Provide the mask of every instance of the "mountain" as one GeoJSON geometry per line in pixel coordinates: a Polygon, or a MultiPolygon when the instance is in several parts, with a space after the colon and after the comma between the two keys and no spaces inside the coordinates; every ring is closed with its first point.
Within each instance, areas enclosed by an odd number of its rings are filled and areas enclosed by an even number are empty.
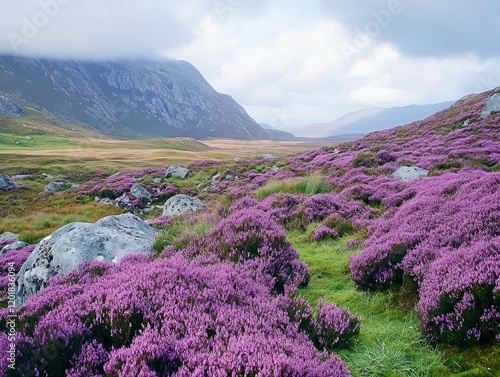
{"type": "Polygon", "coordinates": [[[450,107],[455,102],[453,101],[435,104],[423,105],[411,105],[402,107],[386,108],[377,108],[362,110],[350,113],[338,119],[328,123],[316,123],[303,126],[296,129],[295,133],[301,136],[316,137],[320,137],[330,141],[332,136],[347,134],[367,134],[371,132],[392,128],[400,125],[404,125],[419,120],[424,119],[437,112],[450,107]]]}
{"type": "Polygon", "coordinates": [[[109,135],[131,137],[176,137],[183,136],[201,139],[209,137],[223,137],[239,139],[268,139],[273,137],[258,125],[232,97],[217,92],[189,62],[175,60],[153,61],[115,61],[111,62],[50,60],[8,56],[0,56],[0,113],[23,111],[13,105],[36,110],[55,122],[64,123],[84,124],[96,131],[109,135]]]}
{"type": "Polygon", "coordinates": [[[266,123],[259,123],[260,126],[270,134],[272,139],[287,141],[292,141],[298,139],[292,133],[280,130],[266,123]]]}

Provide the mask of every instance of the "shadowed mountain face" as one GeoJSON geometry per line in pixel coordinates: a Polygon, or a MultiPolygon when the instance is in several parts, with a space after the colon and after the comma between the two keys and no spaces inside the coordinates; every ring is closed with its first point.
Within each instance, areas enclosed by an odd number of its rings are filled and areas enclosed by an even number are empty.
{"type": "Polygon", "coordinates": [[[0,94],[19,104],[42,112],[54,121],[84,124],[97,131],[110,135],[132,137],[152,137],[156,136],[173,137],[184,136],[197,138],[222,137],[241,139],[267,139],[272,137],[254,121],[232,97],[217,92],[192,65],[185,61],[167,60],[161,62],[141,61],[94,62],[88,61],[66,61],[0,56],[0,94]]]}

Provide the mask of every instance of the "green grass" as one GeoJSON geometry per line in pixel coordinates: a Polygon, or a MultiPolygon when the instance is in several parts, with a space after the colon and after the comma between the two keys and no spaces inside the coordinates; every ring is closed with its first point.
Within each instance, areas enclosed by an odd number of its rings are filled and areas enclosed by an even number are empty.
{"type": "Polygon", "coordinates": [[[261,200],[275,193],[305,194],[310,196],[321,193],[327,193],[331,191],[331,187],[322,176],[315,174],[309,176],[291,180],[284,180],[280,181],[276,180],[272,180],[256,190],[255,195],[256,198],[261,200]]]}
{"type": "Polygon", "coordinates": [[[500,351],[497,347],[462,350],[454,349],[440,349],[431,346],[420,333],[418,319],[412,308],[416,297],[408,297],[402,292],[375,292],[369,293],[357,291],[349,275],[349,258],[358,251],[347,250],[344,245],[350,237],[316,243],[310,242],[308,236],[310,230],[305,232],[292,231],[287,235],[300,254],[300,258],[308,265],[311,277],[309,287],[299,290],[298,295],[308,300],[315,309],[319,298],[335,303],[362,317],[360,335],[352,341],[350,346],[338,352],[355,376],[405,377],[490,376],[500,376],[500,351]]]}

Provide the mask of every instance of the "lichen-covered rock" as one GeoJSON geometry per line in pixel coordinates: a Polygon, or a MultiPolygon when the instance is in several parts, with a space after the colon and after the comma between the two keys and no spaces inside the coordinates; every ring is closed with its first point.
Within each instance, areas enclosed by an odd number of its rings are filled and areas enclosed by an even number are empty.
{"type": "Polygon", "coordinates": [[[139,199],[143,198],[150,199],[151,199],[152,196],[150,192],[147,191],[144,187],[137,183],[131,187],[130,192],[133,196],[139,199]]]}
{"type": "Polygon", "coordinates": [[[197,212],[201,209],[203,205],[202,201],[197,198],[182,194],[180,194],[172,197],[166,201],[163,212],[163,216],[178,216],[187,213],[193,213],[197,212]]]}
{"type": "Polygon", "coordinates": [[[41,241],[23,265],[17,275],[16,284],[18,303],[22,304],[31,296],[47,286],[50,278],[55,275],[68,273],[76,269],[80,263],[93,260],[117,262],[123,257],[129,254],[143,254],[151,252],[152,246],[158,232],[138,217],[131,214],[123,214],[114,216],[108,216],[94,223],[75,222],[64,226],[41,241]]]}
{"type": "Polygon", "coordinates": [[[392,173],[392,176],[406,182],[409,182],[428,175],[428,170],[420,168],[416,166],[401,166],[401,167],[396,170],[396,171],[392,173]]]}
{"type": "Polygon", "coordinates": [[[17,234],[9,232],[5,232],[5,233],[0,234],[0,243],[1,243],[7,240],[17,241],[19,237],[17,234]]]}

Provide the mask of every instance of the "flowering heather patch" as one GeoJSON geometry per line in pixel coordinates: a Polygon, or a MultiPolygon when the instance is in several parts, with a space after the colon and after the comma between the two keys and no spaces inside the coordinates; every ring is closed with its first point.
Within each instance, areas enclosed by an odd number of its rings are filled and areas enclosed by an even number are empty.
{"type": "MultiPolygon", "coordinates": [[[[130,190],[133,185],[139,182],[137,178],[160,176],[164,176],[166,169],[148,168],[137,170],[117,173],[106,178],[99,176],[79,186],[78,195],[83,196],[89,195],[109,198],[114,199],[118,198],[125,194],[128,198],[134,207],[141,206],[146,198],[135,198],[130,190]]],[[[165,200],[178,193],[177,187],[173,185],[161,184],[151,184],[143,186],[151,195],[151,201],[165,200]]]]}
{"type": "Polygon", "coordinates": [[[500,341],[500,236],[490,241],[479,241],[470,246],[465,246],[441,257],[432,263],[429,271],[422,284],[417,310],[421,317],[423,330],[430,341],[462,346],[465,345],[500,341]]]}
{"type": "Polygon", "coordinates": [[[0,257],[0,302],[3,302],[7,300],[7,285],[9,281],[8,275],[9,271],[9,267],[12,267],[17,273],[23,264],[27,259],[35,247],[37,245],[29,245],[19,250],[12,250],[8,251],[0,257]]]}
{"type": "Polygon", "coordinates": [[[360,318],[352,314],[346,309],[337,307],[335,304],[329,304],[320,300],[318,304],[318,317],[315,323],[319,345],[329,350],[345,345],[351,338],[359,333],[360,329],[360,318]]]}
{"type": "Polygon", "coordinates": [[[393,216],[388,215],[374,223],[371,237],[367,240],[365,250],[351,260],[352,277],[359,287],[364,289],[383,288],[394,284],[398,285],[402,283],[404,273],[418,284],[424,279],[430,264],[444,252],[481,240],[489,240],[500,234],[500,174],[477,171],[465,171],[457,174],[450,173],[416,182],[413,186],[416,193],[414,198],[399,207],[393,216]]]}
{"type": "Polygon", "coordinates": [[[337,231],[334,229],[324,226],[320,226],[313,232],[311,236],[312,240],[317,242],[329,239],[335,239],[339,235],[337,231]]]}
{"type": "Polygon", "coordinates": [[[161,226],[165,227],[170,225],[174,222],[174,218],[172,217],[166,216],[162,216],[153,220],[151,224],[157,226],[161,226]]]}
{"type": "MultiPolygon", "coordinates": [[[[35,374],[41,376],[168,376],[250,376],[289,376],[346,377],[351,375],[338,356],[318,352],[308,334],[300,329],[303,319],[309,317],[310,310],[294,310],[305,306],[287,297],[271,295],[266,278],[244,265],[229,263],[213,263],[206,256],[189,262],[180,253],[168,258],[149,262],[145,256],[125,259],[118,265],[96,262],[87,263],[68,275],[55,277],[50,286],[31,298],[18,312],[18,336],[16,340],[17,370],[13,372],[0,362],[0,373],[6,376],[35,374]]],[[[0,352],[5,352],[9,344],[3,331],[0,336],[0,352]]],[[[4,330],[6,325],[4,309],[0,326],[4,330]]],[[[325,324],[321,329],[329,325],[329,317],[325,315],[325,324]]]]}
{"type": "Polygon", "coordinates": [[[275,280],[274,285],[275,290],[282,292],[292,287],[307,285],[309,277],[306,265],[298,260],[298,254],[287,239],[285,231],[267,214],[255,208],[244,208],[234,212],[214,226],[206,235],[191,245],[186,252],[190,255],[208,254],[214,253],[224,260],[228,260],[237,263],[242,263],[252,267],[270,276],[275,280]]]}
{"type": "Polygon", "coordinates": [[[10,245],[16,242],[16,240],[14,239],[5,239],[1,241],[0,242],[0,250],[1,250],[6,246],[10,245]]]}

